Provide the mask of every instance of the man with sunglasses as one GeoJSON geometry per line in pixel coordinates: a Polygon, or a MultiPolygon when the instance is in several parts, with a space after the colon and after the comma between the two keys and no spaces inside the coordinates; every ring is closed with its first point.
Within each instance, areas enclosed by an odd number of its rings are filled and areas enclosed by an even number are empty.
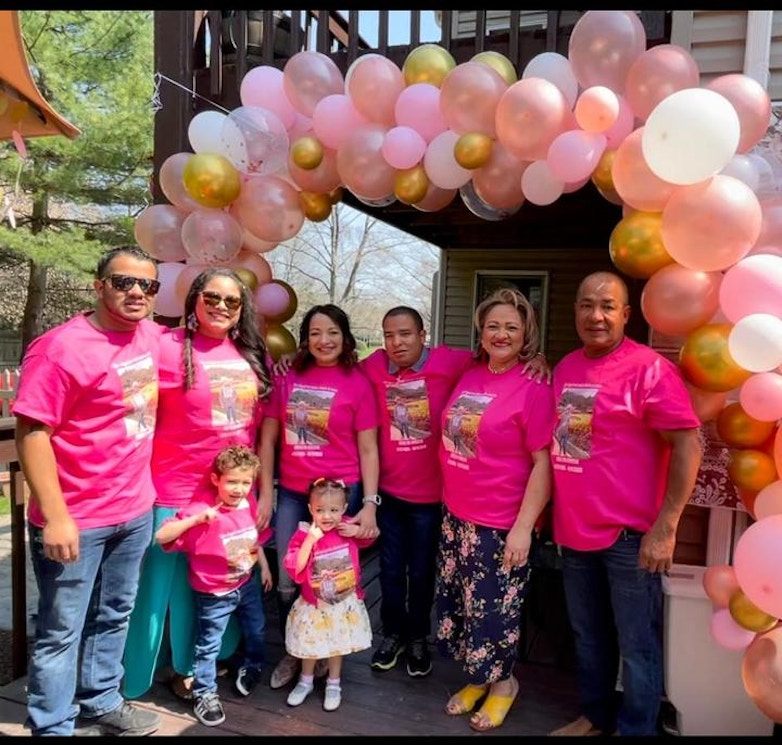
{"type": "Polygon", "coordinates": [[[159,287],[156,262],[137,246],[113,248],[99,259],[94,284],[96,306],[35,338],[25,354],[14,409],[17,420],[16,440],[21,466],[31,491],[27,517],[31,558],[39,592],[34,642],[29,667],[27,724],[33,735],[73,735],[78,715],[85,726],[81,734],[112,735],[147,735],[159,728],[159,715],[126,702],[119,691],[124,672],[122,659],[130,614],[136,598],[141,561],[152,537],[153,488],[150,466],[158,384],[159,338],[163,328],[149,319],[159,287]],[[147,427],[140,427],[134,398],[141,394],[147,400],[147,427]]]}

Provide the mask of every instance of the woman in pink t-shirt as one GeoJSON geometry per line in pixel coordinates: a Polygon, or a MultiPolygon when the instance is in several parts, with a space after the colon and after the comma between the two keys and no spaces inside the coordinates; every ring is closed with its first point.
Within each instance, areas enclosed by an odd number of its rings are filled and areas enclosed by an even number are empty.
{"type": "MultiPolygon", "coordinates": [[[[360,527],[359,538],[376,538],[378,534],[375,513],[378,502],[379,461],[377,440],[378,414],[371,384],[357,365],[356,344],[346,313],[335,304],[315,305],[307,312],[301,323],[298,350],[288,371],[275,378],[273,394],[264,415],[261,433],[261,501],[271,500],[274,490],[275,463],[279,480],[274,521],[275,539],[279,571],[278,589],[280,604],[280,621],[283,629],[291,606],[296,598],[297,587],[281,563],[299,522],[309,520],[307,491],[310,483],[326,472],[346,482],[349,492],[347,514],[355,517],[360,527]]],[[[292,681],[298,672],[299,661],[287,654],[272,673],[271,687],[278,688],[292,681]]]]}
{"type": "MultiPolygon", "coordinates": [[[[269,360],[264,340],[258,330],[252,295],[236,273],[226,268],[211,268],[195,277],[185,300],[185,327],[168,330],[161,337],[160,389],[152,459],[152,475],[155,488],[154,529],[198,496],[211,493],[211,463],[226,445],[242,445],[256,450],[262,405],[270,390],[269,360]]],[[[130,620],[125,656],[128,662],[123,684],[126,697],[137,698],[150,689],[156,668],[168,658],[175,672],[171,685],[176,694],[187,698],[192,680],[192,656],[195,633],[195,600],[187,580],[187,563],[184,555],[164,552],[153,542],[145,557],[135,607],[130,620]],[[161,654],[165,636],[167,649],[161,654]]],[[[224,637],[220,660],[231,656],[240,638],[238,625],[232,621],[224,637]]],[[[258,502],[258,528],[268,528],[272,511],[271,499],[258,502]]]]}
{"type": "Polygon", "coordinates": [[[443,653],[461,662],[469,683],[449,699],[445,711],[452,716],[468,713],[485,697],[482,707],[468,720],[471,727],[481,732],[501,726],[520,688],[512,672],[518,657],[522,609],[530,577],[529,554],[537,521],[550,498],[551,480],[549,453],[554,417],[552,387],[518,375],[519,366],[538,354],[539,335],[534,309],[519,291],[501,288],[477,307],[474,321],[480,333],[480,350],[476,363],[467,369],[456,384],[443,413],[439,456],[442,468],[444,512],[439,548],[436,594],[438,645],[443,653]]]}

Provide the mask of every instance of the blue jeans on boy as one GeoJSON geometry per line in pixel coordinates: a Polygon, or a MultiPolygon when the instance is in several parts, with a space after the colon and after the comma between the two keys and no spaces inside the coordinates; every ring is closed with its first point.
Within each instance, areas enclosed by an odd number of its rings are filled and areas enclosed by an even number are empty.
{"type": "Polygon", "coordinates": [[[658,735],[657,722],[663,688],[662,633],[662,586],[660,574],[653,574],[637,566],[642,533],[628,529],[622,531],[614,544],[600,551],[578,551],[562,547],[563,578],[566,604],[575,639],[577,678],[583,715],[604,734],[612,734],[617,727],[621,735],[658,735]],[[620,654],[622,661],[622,696],[617,710],[616,683],[620,654]]]}
{"type": "Polygon", "coordinates": [[[47,558],[43,555],[43,529],[30,524],[28,528],[31,559],[39,593],[34,643],[30,660],[28,682],[28,725],[33,736],[48,735],[72,735],[77,715],[90,719],[115,710],[123,704],[120,687],[124,672],[122,661],[129,620],[137,592],[142,559],[152,537],[152,509],[142,516],[118,525],[80,531],[78,561],[64,564],[47,558]]]}
{"type": "MultiPolygon", "coordinates": [[[[274,530],[274,543],[277,556],[278,576],[279,621],[283,636],[288,613],[297,595],[297,586],[283,565],[284,557],[291,539],[297,529],[300,522],[311,522],[312,518],[308,508],[308,498],[306,494],[278,486],[273,524],[274,530]]],[[[360,483],[348,485],[349,493],[346,515],[353,516],[362,508],[363,489],[360,483]]]]}
{"type": "Polygon", "coordinates": [[[381,619],[384,636],[398,635],[405,640],[425,639],[430,633],[436,571],[436,560],[442,521],[442,507],[440,503],[414,503],[403,500],[381,491],[382,502],[377,511],[377,521],[380,532],[380,561],[381,619]]]}
{"type": "Polygon", "coordinates": [[[216,665],[224,633],[232,614],[235,614],[242,630],[243,646],[243,661],[241,666],[260,671],[264,660],[265,620],[262,591],[257,565],[248,580],[238,588],[220,596],[209,593],[195,592],[197,615],[197,632],[194,650],[194,680],[192,690],[194,698],[217,692],[217,672],[216,665]]]}

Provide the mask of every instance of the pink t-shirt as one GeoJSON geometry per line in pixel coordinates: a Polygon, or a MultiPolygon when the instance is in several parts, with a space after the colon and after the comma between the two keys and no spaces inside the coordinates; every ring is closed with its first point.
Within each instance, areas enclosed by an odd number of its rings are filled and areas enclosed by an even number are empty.
{"type": "MultiPolygon", "coordinates": [[[[291,539],[283,561],[284,567],[301,589],[301,597],[310,604],[317,605],[318,601],[330,604],[338,602],[354,592],[359,599],[364,599],[364,591],[361,585],[359,550],[372,544],[374,539],[347,538],[340,535],[337,529],[330,530],[319,539],[314,546],[307,564],[302,572],[296,572],[298,553],[310,527],[310,523],[300,523],[291,539]]],[[[344,518],[344,522],[349,523],[353,522],[352,518],[344,518]]]]}
{"type": "Polygon", "coordinates": [[[371,385],[366,377],[357,367],[347,370],[341,366],[325,367],[313,366],[300,373],[292,369],[284,376],[276,377],[266,414],[279,420],[281,429],[279,467],[279,481],[285,488],[306,494],[311,481],[319,477],[328,476],[342,479],[349,484],[359,482],[360,476],[357,432],[376,428],[378,424],[377,410],[371,385]]]}
{"type": "MultiPolygon", "coordinates": [[[[256,503],[253,497],[244,500],[235,508],[221,506],[214,521],[201,523],[187,530],[177,539],[161,546],[164,551],[184,551],[188,558],[188,574],[190,585],[195,591],[219,595],[224,595],[243,585],[250,577],[254,566],[258,560],[259,547],[269,540],[273,531],[268,527],[259,534],[255,524],[256,503]]],[[[202,512],[215,504],[214,497],[210,502],[196,499],[178,511],[175,517],[163,521],[162,526],[174,519],[183,519],[202,512]]]]}
{"type": "Polygon", "coordinates": [[[152,471],[158,506],[179,507],[187,504],[195,494],[213,491],[209,476],[213,460],[222,448],[231,445],[243,445],[255,450],[262,401],[257,396],[258,381],[251,368],[230,339],[219,340],[195,334],[192,350],[194,379],[192,387],[186,392],[183,387],[184,371],[182,356],[184,329],[179,328],[165,331],[161,339],[160,372],[160,397],[152,460],[152,471]]]}
{"type": "Polygon", "coordinates": [[[442,481],[437,456],[440,439],[440,427],[443,408],[454,385],[462,373],[472,363],[472,353],[468,350],[459,350],[442,346],[428,349],[424,363],[405,370],[389,371],[389,360],[385,350],[378,350],[361,362],[361,366],[373,385],[379,408],[380,426],[379,441],[380,463],[380,488],[400,499],[416,503],[436,503],[441,501],[442,481]]]}
{"type": "MultiPolygon", "coordinates": [[[[43,334],[31,343],[24,358],[13,412],[43,423],[53,429],[51,438],[62,492],[70,514],[80,529],[114,526],[136,518],[151,509],[155,495],[150,472],[150,463],[158,397],[158,363],[161,326],[149,320],[141,321],[133,331],[119,332],[96,329],[83,313],[43,334]]],[[[27,519],[34,525],[43,526],[44,519],[36,500],[30,499],[27,519]]]]}
{"type": "Polygon", "coordinates": [[[531,381],[521,373],[521,365],[499,375],[492,374],[485,363],[476,363],[464,373],[450,397],[442,416],[442,433],[439,454],[443,477],[443,498],[448,510],[458,518],[484,526],[506,530],[511,528],[518,515],[533,465],[531,454],[548,447],[551,441],[554,414],[552,386],[531,381]]]}
{"type": "Polygon", "coordinates": [[[664,497],[671,449],[657,431],[696,428],[700,423],[693,410],[690,398],[676,365],[648,347],[626,337],[618,348],[603,358],[587,358],[581,349],[571,352],[555,366],[553,380],[558,416],[551,453],[554,477],[553,516],[554,539],[557,543],[576,550],[599,550],[610,546],[624,528],[646,532],[656,519],[664,497]]]}

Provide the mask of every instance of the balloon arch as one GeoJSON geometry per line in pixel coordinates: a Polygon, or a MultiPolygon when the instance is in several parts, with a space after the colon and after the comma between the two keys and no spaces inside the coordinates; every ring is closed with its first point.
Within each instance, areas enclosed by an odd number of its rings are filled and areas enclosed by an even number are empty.
{"type": "Polygon", "coordinates": [[[161,289],[156,309],[163,315],[179,318],[192,277],[210,265],[236,268],[254,293],[259,320],[275,357],[296,347],[293,335],[282,325],[297,309],[293,287],[274,278],[265,254],[297,234],[306,220],[325,221],[346,188],[367,205],[382,206],[398,200],[423,211],[439,211],[459,197],[477,217],[497,221],[516,213],[525,201],[544,206],[592,181],[604,198],[622,207],[622,216],[609,237],[609,254],[619,272],[647,281],[640,300],[644,317],[655,331],[682,339],[680,366],[702,421],[716,420],[719,434],[732,451],[729,473],[755,521],[737,542],[733,566],[709,567],[703,584],[715,607],[711,634],[722,646],[745,649],[741,674],[749,697],[770,718],[782,722],[782,479],[782,434],[777,426],[782,410],[782,195],[777,196],[773,170],[760,145],[771,121],[771,102],[765,89],[750,76],[729,73],[701,86],[699,66],[685,49],[667,43],[647,49],[644,27],[633,11],[588,10],[573,28],[567,56],[547,51],[531,59],[519,79],[508,58],[484,51],[461,65],[440,45],[423,44],[410,53],[401,68],[379,54],[364,54],[343,75],[329,56],[308,50],[292,56],[281,70],[269,65],[252,68],[240,83],[241,106],[229,112],[205,111],[192,118],[187,134],[193,151],[172,154],[160,167],[159,184],[169,203],[146,207],[135,221],[137,243],[160,261],[161,289]]]}

